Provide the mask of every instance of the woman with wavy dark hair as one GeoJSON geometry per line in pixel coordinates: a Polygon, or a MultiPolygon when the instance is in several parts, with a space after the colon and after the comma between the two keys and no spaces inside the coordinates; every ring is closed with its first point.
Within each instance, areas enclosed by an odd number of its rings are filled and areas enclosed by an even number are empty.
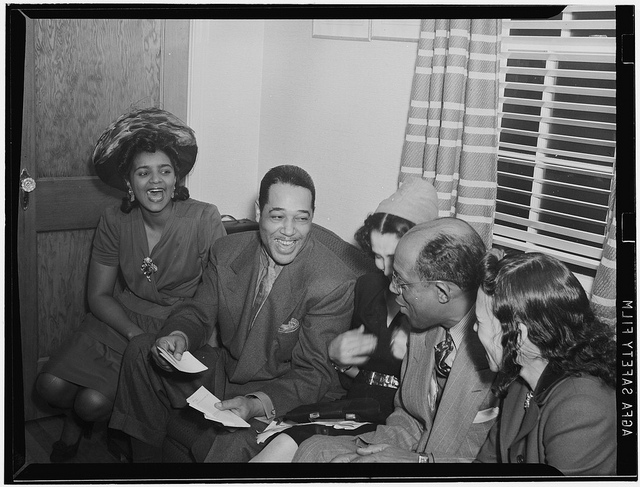
{"type": "Polygon", "coordinates": [[[477,296],[475,329],[484,347],[492,370],[500,373],[496,392],[502,399],[500,420],[493,428],[475,461],[506,463],[543,463],[553,466],[565,475],[610,475],[616,472],[616,445],[615,368],[616,348],[612,330],[595,319],[586,294],[578,280],[562,262],[545,254],[531,253],[506,256],[501,251],[491,250],[483,259],[484,279],[477,296]]]}
{"type": "Polygon", "coordinates": [[[87,284],[87,300],[91,311],[77,330],[48,361],[36,383],[37,392],[52,406],[67,412],[60,440],[53,444],[51,462],[63,462],[76,456],[83,430],[87,434],[93,422],[107,420],[111,414],[123,353],[130,339],[142,333],[155,333],[176,304],[194,295],[210,257],[210,250],[215,240],[226,234],[216,205],[192,200],[182,182],[195,163],[197,148],[194,132],[174,115],[158,108],[138,109],[122,116],[106,129],[95,146],[93,160],[97,174],[105,183],[126,193],[121,205],[106,208],[98,224],[93,244],[87,284]]]}

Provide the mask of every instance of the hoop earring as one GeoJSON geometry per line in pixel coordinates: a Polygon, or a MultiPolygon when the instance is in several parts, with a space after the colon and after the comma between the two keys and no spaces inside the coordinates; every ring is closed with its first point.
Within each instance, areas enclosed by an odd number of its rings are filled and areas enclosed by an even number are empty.
{"type": "Polygon", "coordinates": [[[131,188],[129,188],[128,193],[130,202],[134,202],[135,200],[135,195],[131,188]]]}
{"type": "Polygon", "coordinates": [[[171,193],[171,199],[174,199],[175,195],[175,186],[174,186],[171,193]]]}

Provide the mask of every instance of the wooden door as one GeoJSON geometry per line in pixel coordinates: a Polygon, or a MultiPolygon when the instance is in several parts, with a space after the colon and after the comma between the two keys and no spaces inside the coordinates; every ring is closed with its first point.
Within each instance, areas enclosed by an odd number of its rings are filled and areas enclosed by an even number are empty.
{"type": "Polygon", "coordinates": [[[18,208],[18,273],[25,410],[26,421],[53,413],[34,392],[35,378],[50,355],[80,324],[87,312],[86,285],[92,239],[100,214],[106,205],[118,203],[123,194],[104,185],[95,175],[91,162],[93,148],[102,131],[118,116],[133,106],[161,106],[186,121],[189,21],[150,19],[26,19],[25,65],[21,165],[36,182],[36,189],[30,193],[26,209],[18,208]]]}

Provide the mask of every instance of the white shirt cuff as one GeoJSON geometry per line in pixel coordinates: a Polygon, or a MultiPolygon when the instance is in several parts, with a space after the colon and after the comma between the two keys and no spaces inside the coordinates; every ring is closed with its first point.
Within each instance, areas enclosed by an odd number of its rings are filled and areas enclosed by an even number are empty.
{"type": "MultiPolygon", "coordinates": [[[[262,392],[258,391],[250,394],[245,395],[248,397],[252,396],[258,398],[262,405],[265,419],[269,420],[273,419],[276,415],[275,408],[269,396],[262,392]]],[[[261,419],[259,416],[255,419],[261,419]]]]}

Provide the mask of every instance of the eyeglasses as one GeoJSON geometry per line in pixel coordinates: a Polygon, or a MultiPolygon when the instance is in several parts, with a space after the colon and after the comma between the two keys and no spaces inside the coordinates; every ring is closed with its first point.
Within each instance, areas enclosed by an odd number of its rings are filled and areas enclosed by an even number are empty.
{"type": "Polygon", "coordinates": [[[424,280],[407,283],[405,282],[401,282],[399,277],[395,271],[392,271],[391,281],[394,287],[398,290],[398,295],[402,296],[405,287],[416,284],[423,283],[430,283],[441,282],[441,280],[424,280]]]}

